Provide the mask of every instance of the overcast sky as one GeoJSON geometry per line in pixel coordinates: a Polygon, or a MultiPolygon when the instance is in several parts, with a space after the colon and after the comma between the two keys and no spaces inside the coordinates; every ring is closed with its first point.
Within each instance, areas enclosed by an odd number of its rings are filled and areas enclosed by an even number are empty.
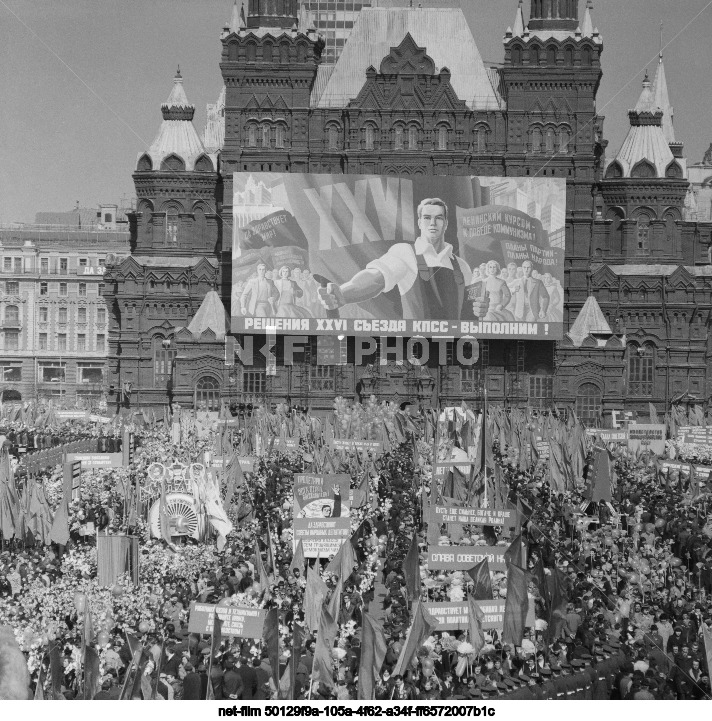
{"type": "MultiPolygon", "coordinates": [[[[0,222],[32,222],[36,212],[70,210],[77,201],[85,208],[134,196],[131,174],[138,154],[150,145],[161,122],[160,105],[169,95],[176,66],[180,64],[188,99],[196,105],[195,126],[202,134],[206,103],[215,101],[221,88],[219,33],[231,10],[232,0],[0,0],[0,214],[0,222]]],[[[666,71],[675,113],[676,138],[684,142],[688,163],[698,162],[712,140],[712,0],[594,0],[594,23],[602,33],[604,75],[598,102],[599,112],[606,116],[604,129],[611,153],[620,147],[628,128],[627,109],[635,105],[646,66],[653,74],[657,60],[660,20],[664,25],[666,71]],[[704,7],[705,11],[675,38],[704,7]]],[[[516,0],[460,0],[484,60],[497,63],[503,60],[502,35],[514,19],[516,0]]]]}

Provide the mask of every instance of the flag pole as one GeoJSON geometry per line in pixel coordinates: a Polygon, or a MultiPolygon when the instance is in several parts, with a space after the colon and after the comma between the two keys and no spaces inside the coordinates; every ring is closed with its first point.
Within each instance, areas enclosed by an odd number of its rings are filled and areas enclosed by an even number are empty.
{"type": "Polygon", "coordinates": [[[206,695],[206,700],[210,700],[214,695],[214,691],[212,688],[212,681],[211,674],[213,665],[214,653],[214,640],[216,628],[215,627],[215,623],[213,623],[213,628],[211,636],[211,650],[209,662],[206,695]]]}

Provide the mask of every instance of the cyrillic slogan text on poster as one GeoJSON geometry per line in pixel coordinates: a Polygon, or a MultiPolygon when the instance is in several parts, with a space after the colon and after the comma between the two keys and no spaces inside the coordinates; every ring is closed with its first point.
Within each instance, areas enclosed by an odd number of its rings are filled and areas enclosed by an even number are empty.
{"type": "Polygon", "coordinates": [[[564,179],[483,177],[346,175],[242,172],[234,174],[232,284],[232,331],[306,334],[332,331],[354,336],[381,333],[398,336],[474,336],[480,338],[563,338],[564,233],[566,188],[564,179]]]}
{"type": "Polygon", "coordinates": [[[300,474],[295,476],[294,487],[293,523],[294,531],[293,543],[295,550],[301,539],[305,557],[310,558],[320,557],[327,558],[337,553],[343,541],[350,536],[350,477],[346,474],[300,474]]]}

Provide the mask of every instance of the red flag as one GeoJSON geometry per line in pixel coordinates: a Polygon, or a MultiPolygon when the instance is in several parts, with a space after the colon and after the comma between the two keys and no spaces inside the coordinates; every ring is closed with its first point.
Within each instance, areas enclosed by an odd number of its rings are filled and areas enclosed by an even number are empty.
{"type": "Polygon", "coordinates": [[[416,652],[423,642],[438,624],[437,620],[432,617],[420,600],[416,600],[413,609],[413,621],[410,627],[400,655],[393,671],[392,676],[404,674],[416,652]]]}
{"type": "Polygon", "coordinates": [[[384,630],[380,622],[367,613],[363,613],[361,652],[358,683],[358,699],[374,700],[374,681],[380,673],[387,651],[387,647],[384,630]]]}
{"type": "Polygon", "coordinates": [[[325,608],[322,608],[314,654],[312,678],[314,682],[319,681],[332,690],[335,685],[333,678],[332,663],[332,655],[334,644],[338,630],[338,626],[336,622],[325,608]]]}
{"type": "Polygon", "coordinates": [[[417,533],[414,532],[409,549],[406,555],[403,565],[403,570],[405,578],[407,592],[410,599],[413,600],[420,598],[421,584],[419,551],[417,533]]]}
{"type": "Polygon", "coordinates": [[[84,700],[92,700],[101,688],[101,678],[98,652],[92,647],[88,646],[85,648],[84,661],[84,687],[83,696],[84,700]]]}
{"type": "Polygon", "coordinates": [[[320,619],[320,611],[323,601],[326,597],[328,589],[326,585],[322,580],[318,572],[318,558],[314,566],[310,567],[307,572],[307,579],[305,591],[305,602],[304,600],[306,629],[310,633],[318,628],[320,619]]]}
{"type": "Polygon", "coordinates": [[[469,640],[474,650],[477,655],[485,645],[485,640],[481,620],[485,617],[479,606],[475,603],[475,599],[472,595],[468,595],[468,628],[469,640]]]}
{"type": "Polygon", "coordinates": [[[170,524],[170,517],[167,504],[167,497],[165,483],[165,477],[161,481],[161,491],[159,505],[159,521],[161,536],[166,543],[171,544],[172,540],[170,524]]]}
{"type": "Polygon", "coordinates": [[[524,568],[524,559],[523,546],[521,534],[517,534],[507,549],[504,553],[504,557],[506,565],[513,564],[524,568]]]}
{"type": "Polygon", "coordinates": [[[591,500],[595,502],[605,501],[610,503],[612,501],[611,486],[611,457],[609,451],[603,448],[594,448],[593,455],[593,462],[592,475],[590,482],[591,500]]]}
{"type": "Polygon", "coordinates": [[[295,568],[299,570],[302,577],[304,573],[305,564],[305,560],[302,540],[300,539],[297,545],[296,551],[293,555],[292,560],[290,564],[290,572],[295,568]]]}
{"type": "Polygon", "coordinates": [[[482,561],[466,571],[472,579],[474,583],[473,597],[477,600],[493,600],[493,593],[490,572],[488,562],[488,558],[485,556],[482,561]]]}
{"type": "Polygon", "coordinates": [[[337,621],[338,619],[341,608],[341,600],[343,584],[342,580],[340,577],[326,606],[326,608],[331,618],[337,621]]]}
{"type": "Polygon", "coordinates": [[[326,571],[329,573],[337,574],[342,581],[346,582],[353,572],[356,561],[352,544],[350,538],[346,538],[342,543],[337,553],[327,566],[326,571]]]}
{"type": "Polygon", "coordinates": [[[267,612],[263,629],[263,641],[264,645],[267,650],[273,681],[278,689],[280,680],[279,673],[279,612],[273,608],[267,612]]]}
{"type": "Polygon", "coordinates": [[[528,608],[527,581],[526,571],[513,563],[509,563],[508,570],[507,592],[505,606],[503,632],[503,643],[510,643],[516,646],[521,645],[523,637],[528,608]]]}

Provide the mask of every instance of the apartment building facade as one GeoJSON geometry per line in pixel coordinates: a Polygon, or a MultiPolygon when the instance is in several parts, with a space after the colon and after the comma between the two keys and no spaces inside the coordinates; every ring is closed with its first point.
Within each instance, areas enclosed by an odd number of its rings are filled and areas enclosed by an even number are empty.
{"type": "Polygon", "coordinates": [[[53,400],[58,406],[95,408],[104,405],[107,391],[105,370],[108,344],[108,309],[103,296],[103,278],[107,260],[129,253],[128,233],[118,230],[85,230],[63,226],[23,225],[0,229],[0,401],[9,402],[53,400]]]}

